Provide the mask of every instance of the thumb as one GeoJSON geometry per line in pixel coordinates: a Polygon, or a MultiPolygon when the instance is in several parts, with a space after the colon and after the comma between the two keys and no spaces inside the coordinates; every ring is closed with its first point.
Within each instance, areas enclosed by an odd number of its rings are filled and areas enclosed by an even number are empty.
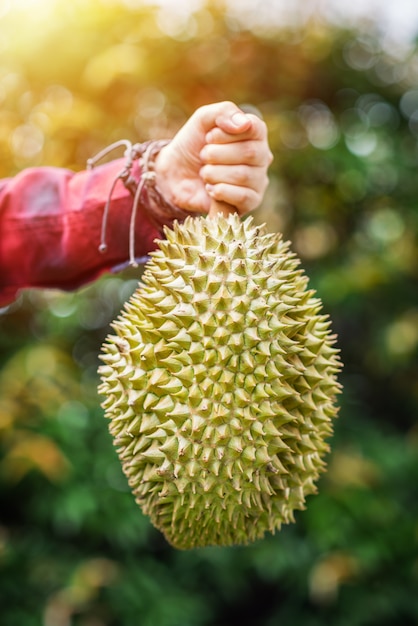
{"type": "Polygon", "coordinates": [[[234,134],[239,133],[245,132],[250,128],[252,123],[250,118],[242,111],[238,110],[238,111],[228,116],[220,116],[217,120],[216,126],[220,128],[226,132],[234,134]]]}
{"type": "Polygon", "coordinates": [[[228,133],[234,134],[238,134],[250,129],[252,122],[251,117],[245,114],[238,106],[231,102],[227,101],[203,106],[194,113],[198,117],[205,133],[217,127],[228,133]]]}

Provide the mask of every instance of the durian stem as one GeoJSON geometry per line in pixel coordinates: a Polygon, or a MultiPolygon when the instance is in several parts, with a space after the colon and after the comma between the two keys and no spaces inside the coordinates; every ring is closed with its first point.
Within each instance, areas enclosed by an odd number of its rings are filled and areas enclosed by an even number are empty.
{"type": "Polygon", "coordinates": [[[224,202],[218,201],[212,198],[208,215],[210,218],[214,218],[220,214],[227,218],[229,215],[237,212],[234,206],[224,202]]]}

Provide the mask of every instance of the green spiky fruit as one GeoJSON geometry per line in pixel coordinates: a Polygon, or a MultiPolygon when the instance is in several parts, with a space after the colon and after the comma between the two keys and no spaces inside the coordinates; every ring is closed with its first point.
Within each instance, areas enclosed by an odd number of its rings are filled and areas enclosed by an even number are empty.
{"type": "Polygon", "coordinates": [[[167,232],[146,267],[141,284],[124,308],[103,348],[100,393],[106,396],[103,405],[124,471],[139,505],[175,547],[184,549],[214,544],[225,545],[251,542],[293,520],[294,510],[304,508],[305,498],[316,490],[315,482],[325,465],[324,458],[337,409],[334,401],[340,385],[335,378],[341,366],[327,317],[321,313],[321,303],[314,295],[297,259],[279,234],[267,234],[248,219],[242,222],[236,216],[189,219],[167,232]]]}

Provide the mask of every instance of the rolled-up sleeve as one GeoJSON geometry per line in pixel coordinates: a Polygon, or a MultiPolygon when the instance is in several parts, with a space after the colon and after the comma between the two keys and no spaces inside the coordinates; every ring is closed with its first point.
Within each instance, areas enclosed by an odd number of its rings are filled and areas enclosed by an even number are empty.
{"type": "MultiPolygon", "coordinates": [[[[104,253],[99,251],[104,209],[114,182],[123,165],[123,160],[116,160],[93,169],[75,173],[66,169],[48,167],[30,168],[14,177],[0,182],[0,307],[12,301],[20,289],[28,287],[74,289],[97,278],[103,273],[123,264],[129,259],[129,230],[133,201],[132,195],[118,179],[113,191],[107,221],[107,247],[104,253]]],[[[146,194],[137,209],[135,228],[135,257],[142,257],[155,248],[155,240],[163,234],[152,220],[146,205],[146,194]]],[[[139,165],[135,165],[136,177],[140,177],[139,165]]]]}

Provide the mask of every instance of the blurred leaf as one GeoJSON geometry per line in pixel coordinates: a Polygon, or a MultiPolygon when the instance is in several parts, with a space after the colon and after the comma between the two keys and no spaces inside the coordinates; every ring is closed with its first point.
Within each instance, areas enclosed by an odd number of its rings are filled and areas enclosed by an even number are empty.
{"type": "Polygon", "coordinates": [[[16,432],[17,437],[11,445],[7,453],[1,462],[0,469],[8,480],[15,482],[19,480],[29,471],[34,469],[45,475],[48,479],[53,481],[62,479],[68,473],[68,462],[58,447],[48,438],[38,435],[22,435],[21,440],[16,432]]]}

